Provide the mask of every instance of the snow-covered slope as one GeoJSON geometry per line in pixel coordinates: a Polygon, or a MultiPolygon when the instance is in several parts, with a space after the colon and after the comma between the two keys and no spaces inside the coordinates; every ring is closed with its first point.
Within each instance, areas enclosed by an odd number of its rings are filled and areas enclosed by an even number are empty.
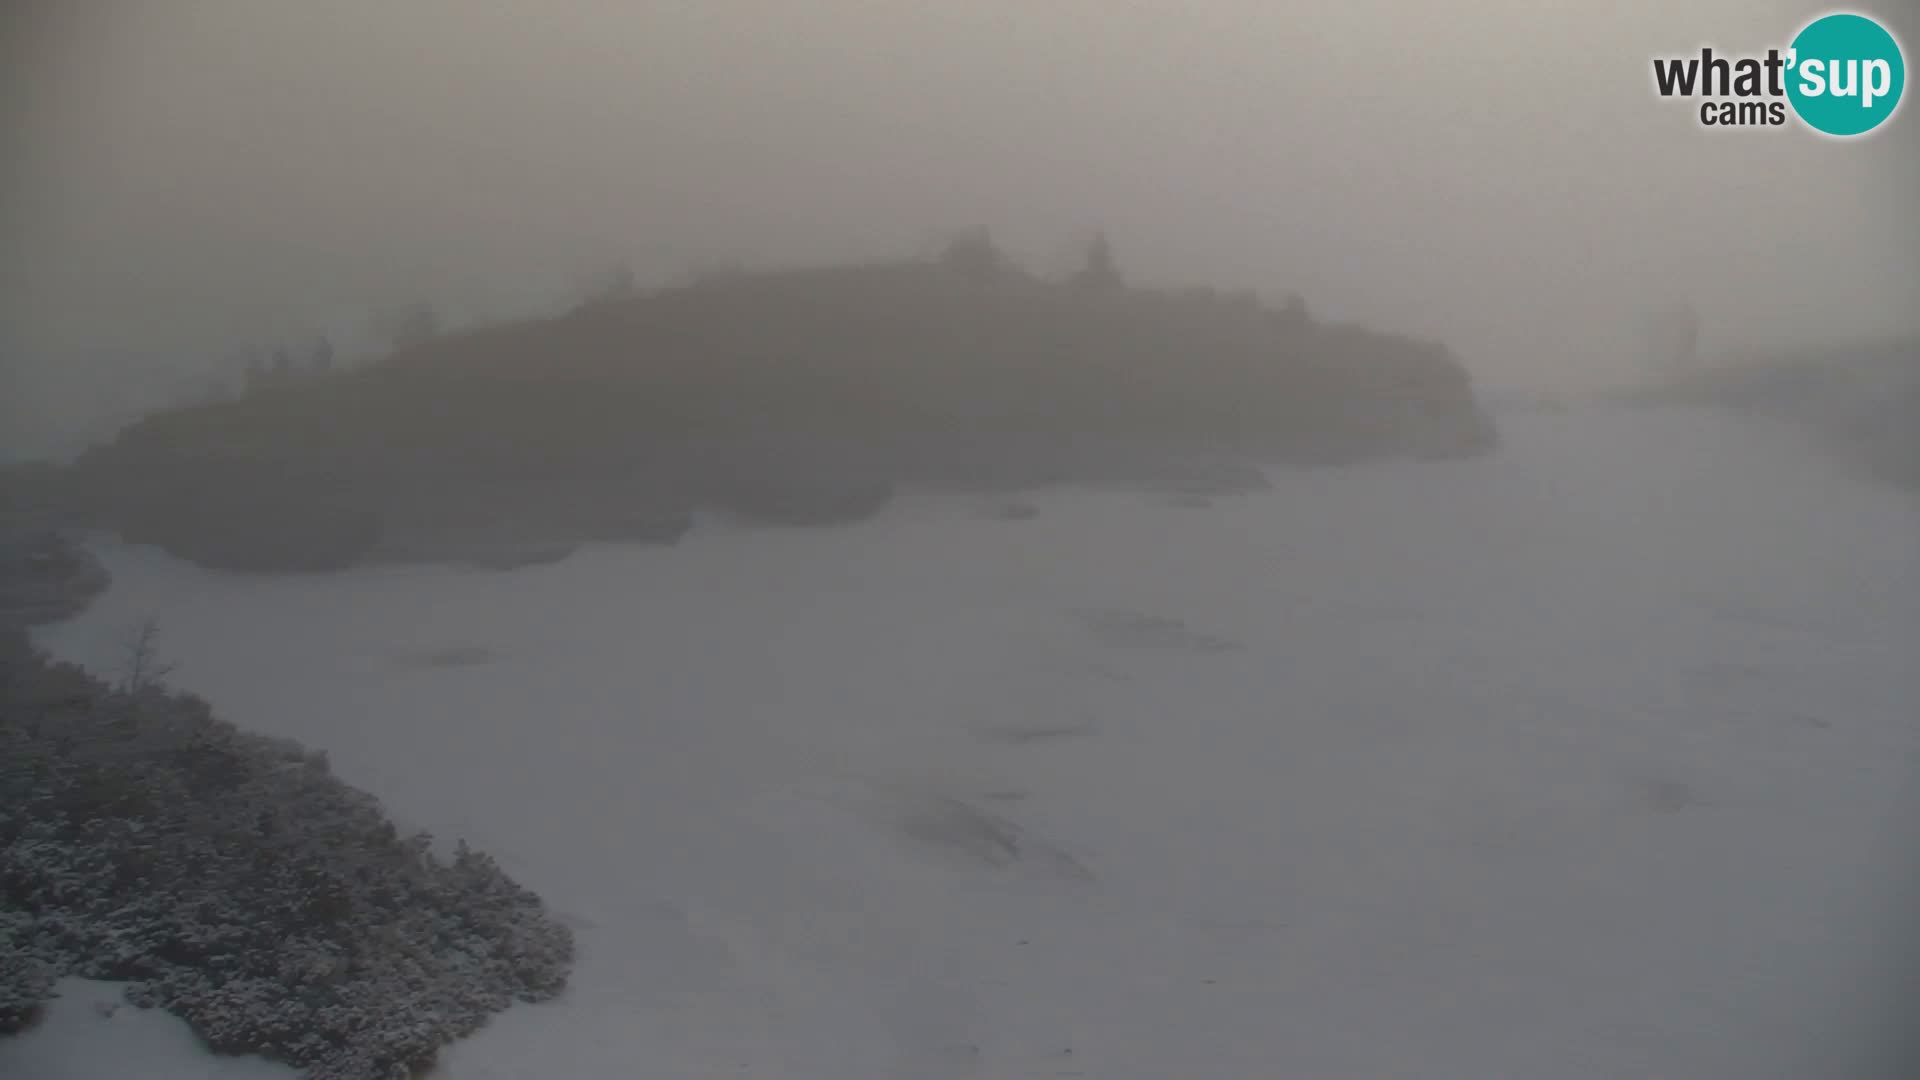
{"type": "Polygon", "coordinates": [[[177,675],[235,722],[325,746],[341,776],[380,795],[400,820],[481,845],[575,924],[581,958],[570,993],[553,1005],[517,1008],[447,1055],[447,1077],[1054,1077],[1784,1078],[1901,1076],[1888,1036],[1908,966],[1920,643],[1920,512],[1893,493],[1856,483],[1759,421],[1658,411],[1511,417],[1504,449],[1490,460],[1275,473],[1273,491],[1192,509],[1121,495],[1048,495],[1020,522],[955,499],[905,500],[857,528],[781,532],[702,526],[674,549],[593,548],[552,566],[499,574],[411,569],[283,579],[202,572],[146,549],[101,547],[116,584],[85,616],[40,634],[59,655],[108,666],[124,626],[157,614],[177,675]]]}

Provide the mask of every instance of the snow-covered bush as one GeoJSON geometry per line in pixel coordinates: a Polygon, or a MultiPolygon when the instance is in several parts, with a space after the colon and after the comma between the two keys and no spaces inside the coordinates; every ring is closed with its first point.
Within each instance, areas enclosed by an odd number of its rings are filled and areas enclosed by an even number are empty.
{"type": "Polygon", "coordinates": [[[34,654],[20,634],[0,639],[0,970],[0,1030],[27,1020],[60,974],[129,981],[131,1000],[178,1014],[216,1051],[255,1053],[298,1066],[324,1080],[405,1076],[429,1065],[439,1047],[478,1028],[511,1002],[547,999],[562,990],[572,957],[572,935],[488,857],[461,845],[450,861],[436,858],[426,835],[400,835],[373,798],[330,775],[324,758],[292,742],[249,735],[214,717],[204,701],[151,686],[131,693],[34,654]]]}
{"type": "Polygon", "coordinates": [[[52,993],[55,980],[54,967],[32,950],[29,936],[30,920],[26,912],[0,909],[0,1034],[14,1033],[30,1025],[52,993]]]}

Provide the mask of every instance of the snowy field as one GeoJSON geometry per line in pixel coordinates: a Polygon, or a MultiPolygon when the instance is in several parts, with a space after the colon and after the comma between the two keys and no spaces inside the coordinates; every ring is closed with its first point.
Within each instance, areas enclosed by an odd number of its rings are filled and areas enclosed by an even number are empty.
{"type": "MultiPolygon", "coordinates": [[[[85,616],[39,635],[57,655],[109,668],[126,626],[156,614],[178,685],[205,694],[228,720],[324,746],[341,776],[378,794],[402,822],[485,847],[577,928],[581,961],[563,1000],[514,1010],[446,1055],[446,1078],[880,1078],[1754,1080],[1909,1076],[1889,1036],[1914,1001],[1915,841],[1920,832],[1920,502],[1851,480],[1784,431],[1708,414],[1660,412],[1506,416],[1504,449],[1480,461],[1275,472],[1273,491],[1194,509],[1120,493],[1043,495],[1035,520],[997,520],[969,499],[909,499],[855,528],[768,531],[704,524],[676,548],[589,548],[558,564],[508,573],[389,568],[316,579],[207,573],[148,549],[101,545],[116,584],[85,616]]],[[[163,1017],[102,1016],[83,986],[40,1032],[0,1043],[0,1075],[98,1078],[100,1048],[127,1047],[128,1075],[158,1080],[213,1075],[163,1017]]]]}

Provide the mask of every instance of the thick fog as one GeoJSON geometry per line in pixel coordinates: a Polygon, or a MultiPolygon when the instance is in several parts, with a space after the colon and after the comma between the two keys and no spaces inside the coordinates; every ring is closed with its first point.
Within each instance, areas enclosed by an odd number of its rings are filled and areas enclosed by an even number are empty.
{"type": "MultiPolygon", "coordinates": [[[[1920,593],[1920,113],[1847,141],[1794,124],[1721,131],[1655,89],[1654,58],[1782,49],[1820,7],[1783,0],[1420,3],[1416,0],[785,0],[30,3],[0,7],[0,1077],[749,1076],[955,1080],[1289,1076],[1910,1080],[1914,998],[1920,593]]],[[[1920,5],[1886,0],[1874,13],[1920,58],[1920,5]]]]}
{"type": "MultiPolygon", "coordinates": [[[[321,330],[349,336],[373,308],[426,299],[457,321],[549,308],[591,273],[624,262],[647,284],[721,265],[824,260],[926,251],[952,228],[980,224],[1037,271],[1065,269],[1094,229],[1106,228],[1132,277],[1303,295],[1316,313],[1446,339],[1485,383],[1586,387],[1619,379],[1644,311],[1674,301],[1698,307],[1709,346],[1868,335],[1914,326],[1920,128],[1909,122],[1849,145],[1794,130],[1705,132],[1684,104],[1655,98],[1648,60],[1710,43],[1727,50],[1781,45],[1817,6],[1748,0],[1565,7],[1518,2],[1437,7],[1391,0],[1287,6],[1253,3],[879,3],[578,4],[535,17],[516,5],[25,4],[6,14],[1,266],[8,418],[46,425],[77,384],[321,330]]],[[[1888,21],[1920,41],[1912,15],[1883,5],[1888,21]]]]}

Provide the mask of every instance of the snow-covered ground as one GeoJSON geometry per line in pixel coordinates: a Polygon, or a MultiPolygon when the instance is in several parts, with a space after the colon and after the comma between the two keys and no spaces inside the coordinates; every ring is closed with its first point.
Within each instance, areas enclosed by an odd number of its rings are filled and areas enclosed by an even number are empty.
{"type": "MultiPolygon", "coordinates": [[[[446,1077],[1137,1078],[1500,1078],[1745,1080],[1907,1076],[1889,1038],[1912,1004],[1920,722],[1920,509],[1902,494],[1853,481],[1785,432],[1705,413],[1651,412],[1508,416],[1504,449],[1491,460],[1274,473],[1274,490],[1196,510],[1117,493],[1042,496],[1035,520],[998,520],[964,499],[907,499],[864,526],[812,531],[702,527],[675,549],[594,548],[551,566],[505,573],[406,568],[308,579],[206,573],[147,549],[101,546],[116,584],[86,615],[40,635],[58,655],[111,667],[117,637],[141,615],[158,615],[176,676],[235,722],[326,747],[339,774],[379,794],[399,819],[488,849],[577,926],[581,961],[561,1002],[514,1009],[447,1055],[446,1077]]],[[[79,1020],[0,1044],[0,1072],[47,1045],[79,1020]]],[[[152,1053],[128,1076],[206,1076],[204,1062],[152,1053]]]]}
{"type": "Polygon", "coordinates": [[[159,1010],[144,1010],[124,1004],[121,984],[71,978],[58,983],[58,996],[30,1034],[0,1039],[0,1076],[22,1080],[112,1080],[153,1077],[178,1080],[293,1080],[294,1071],[256,1058],[207,1055],[185,1022],[159,1010]]]}

